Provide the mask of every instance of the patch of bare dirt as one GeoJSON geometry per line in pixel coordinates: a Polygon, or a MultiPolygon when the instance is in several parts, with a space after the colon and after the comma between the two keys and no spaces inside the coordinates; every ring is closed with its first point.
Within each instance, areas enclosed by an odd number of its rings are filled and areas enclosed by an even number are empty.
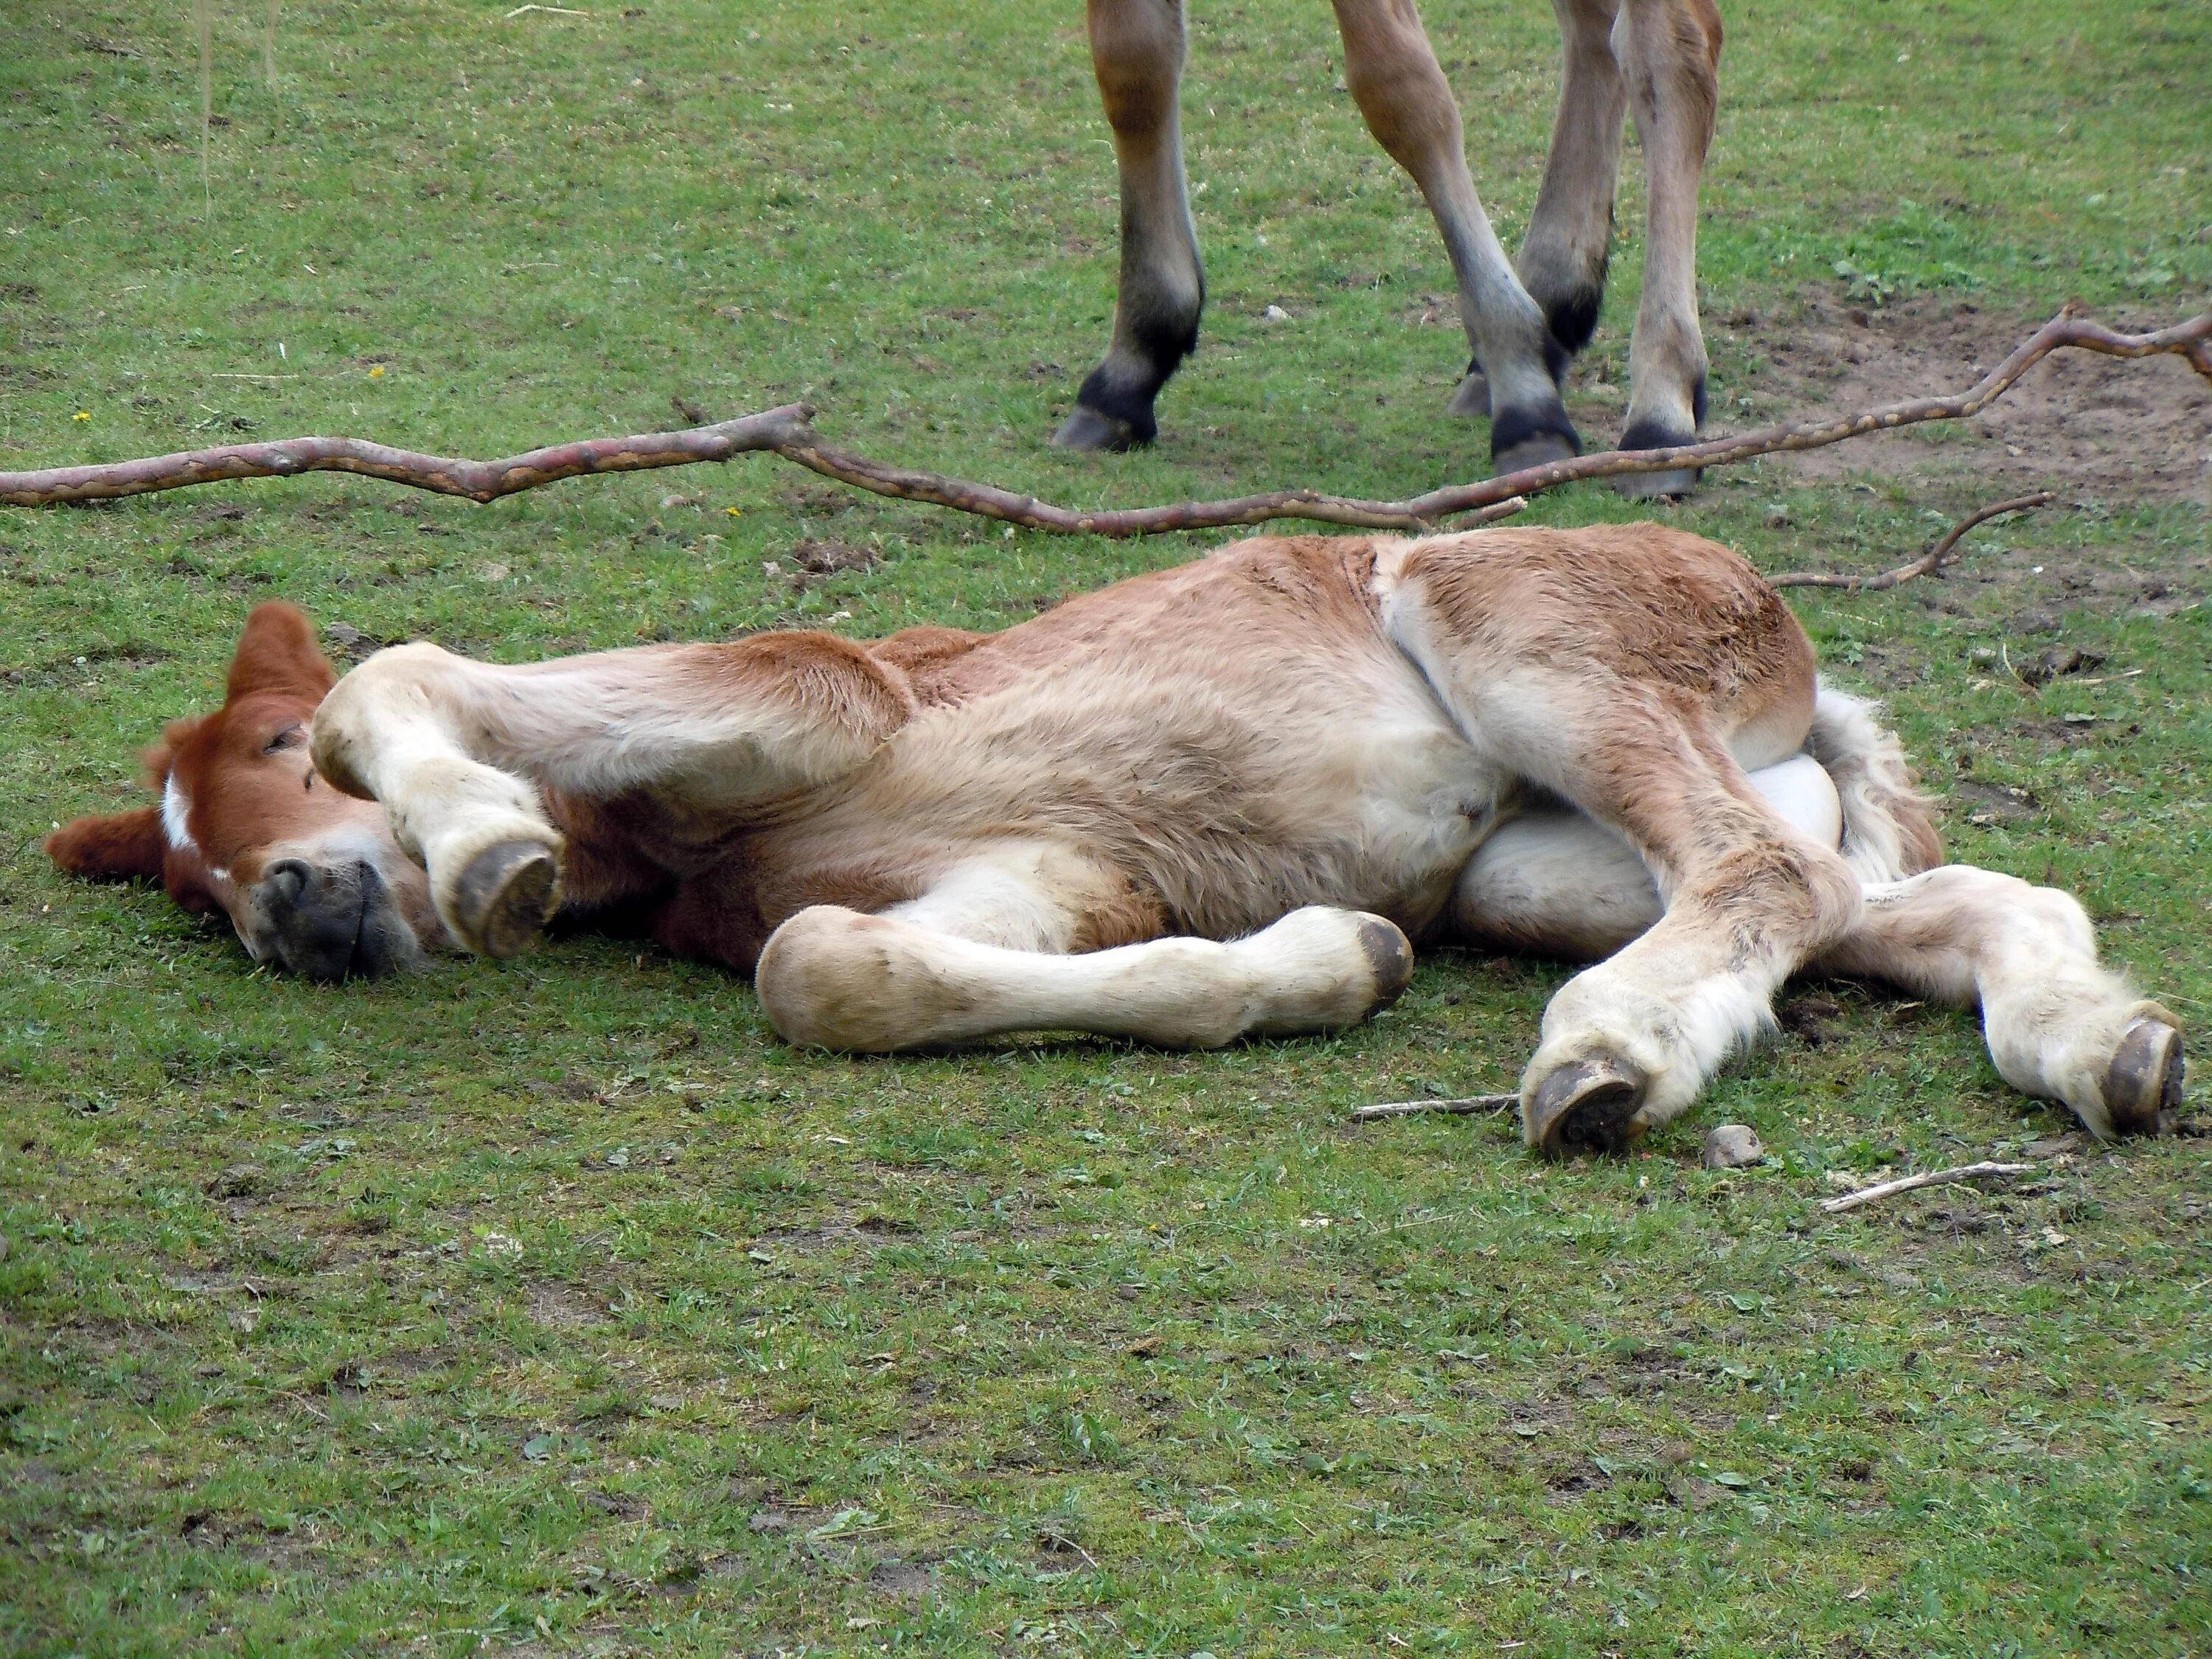
{"type": "MultiPolygon", "coordinates": [[[[2130,362],[2069,349],[2046,357],[1985,412],[1971,421],[1931,423],[1779,459],[1806,477],[1831,478],[1858,472],[1957,476],[1987,481],[1993,494],[2040,486],[2098,498],[2122,495],[2192,500],[2212,507],[2212,388],[2179,359],[2163,356],[2130,362]]],[[[1825,295],[1808,294],[1792,316],[1754,319],[1739,340],[1766,360],[1752,388],[1792,419],[1840,413],[1964,389],[1982,376],[2047,319],[1984,312],[1969,302],[1928,295],[1875,310],[1856,307],[1825,295]]],[[[2108,318],[2106,321],[2130,331],[2161,325],[2172,319],[2108,318]]]]}
{"type": "Polygon", "coordinates": [[[556,1283],[533,1284],[527,1294],[527,1307],[533,1320],[551,1328],[572,1330],[602,1322],[608,1317],[605,1304],[570,1286],[556,1283]]]}

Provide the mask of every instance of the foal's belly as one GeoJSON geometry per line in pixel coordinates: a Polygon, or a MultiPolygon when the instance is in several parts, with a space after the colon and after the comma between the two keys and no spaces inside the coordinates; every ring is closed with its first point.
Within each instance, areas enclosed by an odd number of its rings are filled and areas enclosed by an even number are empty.
{"type": "Polygon", "coordinates": [[[1415,675],[1390,671],[1370,678],[1359,700],[1331,720],[1297,723],[1282,735],[1275,765],[1251,782],[1247,817],[1255,831],[1173,906],[1194,932],[1230,938],[1266,925],[1292,908],[1322,903],[1387,915],[1416,940],[1435,934],[1449,907],[1455,881],[1496,822],[1505,780],[1462,737],[1415,675]]]}

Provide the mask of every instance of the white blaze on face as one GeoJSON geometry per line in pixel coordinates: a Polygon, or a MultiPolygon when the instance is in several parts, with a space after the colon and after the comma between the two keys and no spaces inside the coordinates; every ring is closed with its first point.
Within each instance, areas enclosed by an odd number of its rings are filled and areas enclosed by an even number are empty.
{"type": "MultiPolygon", "coordinates": [[[[161,820],[166,842],[171,850],[187,856],[199,856],[199,850],[191,834],[188,823],[192,801],[172,773],[165,781],[161,807],[161,820]]],[[[232,878],[228,869],[210,866],[208,872],[214,882],[228,885],[232,878]]]]}
{"type": "Polygon", "coordinates": [[[161,819],[166,842],[172,850],[186,854],[196,854],[198,850],[188,829],[191,799],[172,774],[164,782],[161,810],[161,819]]]}

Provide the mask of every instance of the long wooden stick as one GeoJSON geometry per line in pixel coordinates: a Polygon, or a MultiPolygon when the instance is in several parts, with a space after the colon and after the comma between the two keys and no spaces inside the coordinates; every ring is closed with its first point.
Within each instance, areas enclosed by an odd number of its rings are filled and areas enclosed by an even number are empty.
{"type": "Polygon", "coordinates": [[[1920,557],[1875,575],[1865,577],[1835,573],[1792,572],[1765,578],[1771,586],[1839,588],[1855,592],[1883,592],[1905,581],[1942,570],[1964,535],[1984,522],[2009,512],[2033,510],[2056,499],[2053,491],[2039,491],[1984,506],[1957,522],[1920,557]]]}
{"type": "Polygon", "coordinates": [[[1424,1099],[1374,1103],[1355,1109],[1351,1115],[1354,1121],[1363,1121],[1425,1113],[1466,1115],[1500,1111],[1519,1106],[1519,1095],[1508,1093],[1462,1097],[1424,1099]]]}
{"type": "Polygon", "coordinates": [[[1929,1187],[2032,1174],[2039,1166],[2032,1164],[1985,1161],[1970,1164],[1918,1174],[1872,1185],[1821,1202],[1821,1210],[1831,1213],[1844,1212],[1888,1197],[1929,1187]]]}
{"type": "Polygon", "coordinates": [[[1663,449],[1587,454],[1400,501],[1362,501],[1297,488],[1212,501],[1189,501],[1134,509],[1074,510],[994,486],[883,463],[823,444],[811,429],[812,409],[796,404],[692,430],[564,444],[490,462],[431,456],[351,438],[310,437],[222,447],[110,464],[0,474],[0,502],[33,506],[118,497],[229,479],[343,471],[483,502],[574,476],[726,460],[738,453],[765,450],[850,486],[895,499],[924,501],[1037,530],[1123,538],[1295,519],[1364,527],[1426,530],[1449,518],[1497,519],[1520,509],[1528,495],[1583,479],[1722,465],[1773,453],[1801,451],[1923,422],[1971,417],[1996,400],[2042,357],[2066,347],[2127,359],[2177,354],[2212,382],[2212,311],[2170,328],[2138,335],[2119,334],[2087,319],[2070,304],[1972,386],[1957,394],[1903,402],[1827,421],[1780,424],[1747,434],[1663,449]]]}

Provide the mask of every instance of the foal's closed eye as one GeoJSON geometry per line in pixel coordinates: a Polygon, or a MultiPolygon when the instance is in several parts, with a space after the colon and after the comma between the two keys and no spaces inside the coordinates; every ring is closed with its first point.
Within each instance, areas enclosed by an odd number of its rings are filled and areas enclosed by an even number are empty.
{"type": "Polygon", "coordinates": [[[304,738],[305,728],[302,724],[295,723],[275,733],[264,746],[264,754],[276,754],[298,746],[304,738]]]}

